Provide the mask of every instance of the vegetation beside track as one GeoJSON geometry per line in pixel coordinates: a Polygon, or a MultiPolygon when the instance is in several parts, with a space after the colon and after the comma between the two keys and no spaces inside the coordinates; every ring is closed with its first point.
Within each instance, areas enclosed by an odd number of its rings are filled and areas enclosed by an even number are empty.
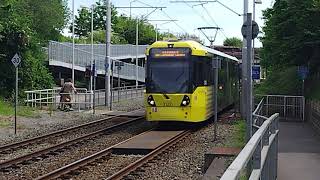
{"type": "MultiPolygon", "coordinates": [[[[2,100],[0,100],[0,116],[13,116],[15,112],[14,111],[14,107],[11,103],[5,102],[2,100]]],[[[33,118],[38,116],[38,112],[34,109],[29,107],[23,106],[19,106],[18,109],[17,114],[18,116],[29,117],[33,117],[33,118]]],[[[3,118],[0,118],[0,126],[1,128],[3,124],[4,125],[8,123],[3,122],[3,118]]]]}
{"type": "Polygon", "coordinates": [[[232,125],[234,129],[233,132],[232,136],[231,136],[226,144],[226,146],[233,147],[243,148],[245,145],[245,137],[246,125],[244,120],[236,120],[232,125]]]}

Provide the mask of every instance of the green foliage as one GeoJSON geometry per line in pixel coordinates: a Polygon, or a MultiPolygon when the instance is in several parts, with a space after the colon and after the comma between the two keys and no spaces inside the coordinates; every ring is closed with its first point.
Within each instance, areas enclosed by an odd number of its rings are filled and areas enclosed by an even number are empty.
{"type": "Polygon", "coordinates": [[[319,58],[316,54],[319,49],[320,41],[320,23],[319,19],[320,15],[320,11],[319,0],[304,0],[306,1],[294,0],[285,1],[281,0],[276,0],[273,7],[264,11],[265,26],[263,28],[264,35],[261,39],[263,46],[260,56],[262,56],[261,65],[268,69],[267,80],[259,86],[256,92],[259,94],[285,94],[300,95],[302,87],[301,80],[297,77],[296,66],[308,66],[310,69],[310,74],[316,73],[319,69],[320,62],[319,58]]]}
{"type": "Polygon", "coordinates": [[[238,47],[242,47],[242,40],[236,37],[231,37],[233,38],[226,38],[223,43],[224,46],[231,46],[238,47]]]}
{"type": "Polygon", "coordinates": [[[297,73],[297,69],[294,65],[293,67],[286,67],[274,70],[273,71],[273,72],[268,75],[268,79],[261,84],[255,87],[255,94],[265,95],[268,94],[292,95],[300,95],[301,93],[302,82],[298,76],[297,73]]]}
{"type": "Polygon", "coordinates": [[[2,0],[0,3],[0,82],[0,95],[10,98],[12,96],[15,80],[15,71],[14,67],[10,61],[14,54],[18,52],[22,60],[19,70],[19,78],[20,76],[19,86],[21,91],[33,88],[47,88],[51,86],[53,81],[51,75],[49,74],[44,61],[46,58],[45,54],[42,50],[41,45],[46,44],[48,40],[57,40],[60,35],[60,31],[63,29],[67,15],[66,4],[64,0],[54,0],[50,1],[44,0],[40,0],[36,3],[32,0],[2,0]]]}
{"type": "MultiPolygon", "coordinates": [[[[8,103],[3,101],[4,100],[0,100],[0,115],[5,116],[13,116],[14,114],[14,108],[13,104],[8,103]]],[[[18,106],[17,116],[32,117],[38,117],[38,114],[35,109],[29,107],[23,106],[18,106]]]]}
{"type": "MultiPolygon", "coordinates": [[[[150,44],[155,41],[156,31],[155,27],[146,21],[143,17],[138,19],[134,19],[123,15],[118,15],[116,10],[112,5],[112,15],[111,19],[112,23],[112,30],[111,43],[116,44],[136,44],[136,26],[138,22],[139,34],[139,44],[150,44]]],[[[76,42],[81,43],[91,43],[91,27],[92,9],[82,7],[78,10],[79,14],[75,19],[75,33],[77,36],[76,42]]],[[[93,34],[95,43],[105,43],[105,30],[106,10],[105,1],[100,1],[96,3],[93,14],[93,27],[94,31],[93,34]]],[[[168,38],[175,37],[172,33],[158,33],[158,39],[160,40],[168,38]]],[[[69,42],[72,38],[61,37],[60,40],[69,42]]],[[[70,26],[70,31],[72,31],[72,26],[70,26]]]]}
{"type": "Polygon", "coordinates": [[[226,144],[226,146],[242,148],[245,146],[245,141],[246,129],[246,125],[245,120],[238,120],[234,122],[233,127],[234,128],[234,132],[230,138],[228,140],[226,144]]]}
{"type": "Polygon", "coordinates": [[[267,9],[264,13],[265,25],[263,28],[264,36],[262,39],[263,47],[261,64],[269,69],[274,68],[278,68],[289,65],[308,65],[311,59],[313,52],[313,44],[320,41],[320,23],[319,19],[320,15],[320,8],[317,8],[320,0],[307,0],[303,1],[297,0],[284,1],[280,0],[276,0],[273,8],[267,9]]]}

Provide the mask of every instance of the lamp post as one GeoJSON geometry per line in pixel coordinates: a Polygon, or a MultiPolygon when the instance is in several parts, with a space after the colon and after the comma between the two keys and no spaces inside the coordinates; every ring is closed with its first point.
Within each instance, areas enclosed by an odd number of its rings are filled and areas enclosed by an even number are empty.
{"type": "Polygon", "coordinates": [[[74,27],[75,16],[74,7],[74,0],[72,0],[72,82],[75,83],[74,74],[74,64],[75,54],[74,50],[75,46],[75,42],[74,27]]]}
{"type": "MultiPolygon", "coordinates": [[[[93,68],[93,66],[92,65],[94,60],[93,49],[94,49],[93,44],[94,44],[93,39],[93,32],[94,28],[93,21],[93,17],[95,5],[93,4],[91,8],[91,64],[90,62],[91,72],[93,68]]],[[[90,91],[92,91],[93,87],[92,89],[93,83],[93,78],[91,74],[90,79],[90,91]]]]}

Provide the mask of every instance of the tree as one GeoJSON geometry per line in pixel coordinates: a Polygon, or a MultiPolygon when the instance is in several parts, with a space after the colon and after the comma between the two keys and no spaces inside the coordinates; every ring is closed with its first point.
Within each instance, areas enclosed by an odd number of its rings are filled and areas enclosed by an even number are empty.
{"type": "Polygon", "coordinates": [[[240,47],[238,48],[242,47],[242,40],[236,37],[231,37],[233,38],[226,38],[223,43],[224,46],[229,46],[240,47]]]}
{"type": "Polygon", "coordinates": [[[0,82],[0,94],[7,97],[10,97],[14,87],[14,79],[15,75],[14,67],[10,61],[14,54],[18,52],[22,59],[19,74],[21,91],[33,88],[47,88],[51,87],[53,80],[45,65],[44,61],[46,58],[41,46],[50,40],[58,40],[61,31],[64,27],[67,14],[66,2],[63,0],[53,0],[49,1],[45,0],[39,0],[35,4],[33,0],[2,0],[0,3],[0,82]]]}
{"type": "Polygon", "coordinates": [[[320,15],[320,10],[316,8],[319,1],[307,0],[303,1],[295,0],[285,1],[277,0],[273,7],[264,11],[265,25],[263,28],[264,36],[262,39],[263,46],[262,55],[262,63],[265,67],[272,68],[278,68],[293,65],[308,65],[309,62],[313,53],[313,48],[308,46],[314,42],[320,41],[320,21],[317,19],[320,15]]]}
{"type": "MultiPolygon", "coordinates": [[[[80,36],[78,37],[87,36],[91,31],[91,24],[92,10],[91,8],[89,9],[85,7],[81,7],[78,11],[79,16],[75,16],[75,35],[80,36]]],[[[95,4],[94,8],[93,17],[93,29],[98,31],[102,30],[106,30],[106,1],[102,0],[100,0],[95,4]]],[[[117,12],[113,5],[111,7],[111,21],[112,25],[116,24],[117,22],[117,12]]],[[[69,28],[71,33],[72,31],[72,21],[69,28]]]]}
{"type": "Polygon", "coordinates": [[[320,15],[319,0],[307,0],[303,1],[297,0],[290,0],[286,1],[280,0],[276,0],[273,7],[266,10],[264,12],[265,25],[263,27],[263,31],[264,35],[261,39],[263,46],[260,56],[262,57],[260,64],[268,70],[268,78],[266,82],[261,85],[261,89],[264,89],[266,94],[274,93],[278,93],[276,90],[282,90],[279,93],[288,94],[300,91],[302,81],[297,77],[296,66],[309,66],[311,74],[317,72],[320,64],[318,56],[317,56],[320,44],[320,23],[319,19],[320,15]]]}

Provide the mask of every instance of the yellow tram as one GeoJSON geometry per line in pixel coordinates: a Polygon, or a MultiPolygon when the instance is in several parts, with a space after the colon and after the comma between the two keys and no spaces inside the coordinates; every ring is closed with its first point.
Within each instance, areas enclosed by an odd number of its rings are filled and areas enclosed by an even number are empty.
{"type": "Polygon", "coordinates": [[[146,69],[146,90],[145,97],[146,117],[148,121],[170,121],[193,122],[199,122],[207,120],[214,115],[213,96],[213,82],[214,78],[213,67],[213,59],[219,59],[218,104],[218,112],[228,106],[232,105],[238,98],[238,60],[234,57],[228,55],[218,51],[204,46],[194,41],[159,41],[152,44],[146,51],[147,58],[146,69]]]}

